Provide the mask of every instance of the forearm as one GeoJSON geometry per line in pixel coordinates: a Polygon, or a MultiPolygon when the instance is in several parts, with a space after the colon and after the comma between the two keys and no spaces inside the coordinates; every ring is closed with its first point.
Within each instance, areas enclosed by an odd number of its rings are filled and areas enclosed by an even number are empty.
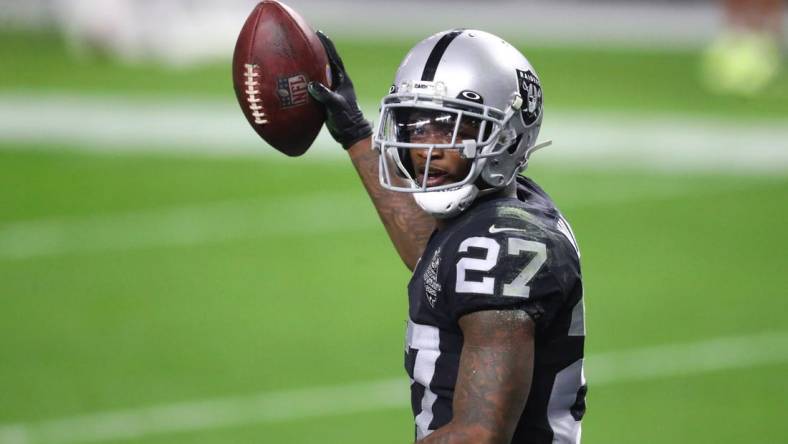
{"type": "Polygon", "coordinates": [[[392,242],[401,258],[408,268],[412,270],[415,266],[435,226],[434,219],[424,212],[418,207],[410,194],[393,192],[382,188],[379,182],[378,170],[379,154],[371,149],[371,139],[367,138],[356,143],[347,150],[354,165],[383,223],[392,242]]]}
{"type": "Polygon", "coordinates": [[[380,186],[378,176],[378,154],[371,150],[372,127],[359,108],[353,84],[333,43],[323,32],[316,31],[328,57],[332,74],[333,89],[314,81],[309,83],[308,90],[311,97],[326,110],[326,126],[333,138],[347,150],[356,169],[398,253],[408,268],[412,270],[415,266],[434,227],[434,221],[417,207],[411,196],[407,194],[387,191],[380,186]]]}

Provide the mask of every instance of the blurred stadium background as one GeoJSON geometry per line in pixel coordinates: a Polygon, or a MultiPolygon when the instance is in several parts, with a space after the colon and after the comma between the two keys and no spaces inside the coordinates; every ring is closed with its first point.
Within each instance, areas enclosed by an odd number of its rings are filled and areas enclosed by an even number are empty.
{"type": "MultiPolygon", "coordinates": [[[[0,0],[0,444],[111,443],[403,443],[413,439],[402,353],[408,273],[400,263],[344,154],[325,134],[302,159],[285,159],[255,137],[235,105],[228,66],[233,42],[253,1],[61,0],[0,0]]],[[[410,1],[292,0],[288,3],[336,40],[370,119],[406,49],[427,35],[452,26],[478,27],[507,37],[531,59],[542,77],[547,104],[543,139],[554,139],[554,146],[534,156],[529,173],[551,193],[575,228],[583,254],[588,318],[587,371],[590,387],[585,443],[787,442],[788,348],[788,74],[747,49],[720,62],[709,55],[726,31],[722,5],[708,1],[410,1]],[[733,72],[739,84],[758,86],[721,90],[714,82],[733,72]]]]}

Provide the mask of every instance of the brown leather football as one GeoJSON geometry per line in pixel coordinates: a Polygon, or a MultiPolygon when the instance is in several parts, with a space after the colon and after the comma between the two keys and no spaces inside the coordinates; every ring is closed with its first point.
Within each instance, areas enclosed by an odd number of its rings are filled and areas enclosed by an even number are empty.
{"type": "Polygon", "coordinates": [[[233,81],[237,99],[247,120],[261,138],[276,149],[289,156],[298,156],[306,152],[317,136],[325,120],[325,111],[308,93],[307,86],[310,81],[318,81],[330,87],[331,74],[327,55],[317,35],[300,15],[292,9],[278,1],[264,0],[256,6],[246,21],[237,40],[233,60],[233,81]]]}

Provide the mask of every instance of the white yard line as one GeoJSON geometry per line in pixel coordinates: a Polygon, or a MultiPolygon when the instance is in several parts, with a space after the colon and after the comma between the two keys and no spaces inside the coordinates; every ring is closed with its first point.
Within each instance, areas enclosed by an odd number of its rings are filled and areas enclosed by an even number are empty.
{"type": "MultiPolygon", "coordinates": [[[[157,152],[218,156],[255,156],[280,155],[261,141],[248,126],[233,99],[214,101],[138,98],[119,96],[87,96],[68,94],[40,94],[28,93],[0,93],[0,141],[6,146],[44,144],[50,149],[67,148],[101,152],[157,152]]],[[[753,174],[788,174],[788,125],[786,120],[740,122],[680,115],[648,116],[618,113],[586,113],[547,110],[541,138],[555,140],[555,145],[535,155],[534,161],[591,168],[625,166],[662,170],[714,171],[753,174]]],[[[343,153],[323,130],[314,146],[303,158],[322,162],[329,158],[345,160],[343,153]]],[[[375,118],[377,105],[372,103],[364,105],[369,119],[375,118]]]]}
{"type": "Polygon", "coordinates": [[[205,430],[259,423],[268,423],[303,418],[340,415],[391,408],[400,408],[408,404],[408,385],[404,378],[366,382],[335,386],[317,387],[275,392],[267,392],[251,395],[154,406],[145,408],[106,412],[65,418],[30,424],[13,424],[0,426],[0,444],[86,443],[135,438],[151,435],[205,430]]]}
{"type": "Polygon", "coordinates": [[[588,358],[587,371],[591,385],[603,385],[670,377],[688,376],[713,371],[739,369],[788,362],[788,332],[769,332],[751,335],[723,337],[692,343],[663,345],[621,352],[611,352],[592,355],[588,358]]]}
{"type": "Polygon", "coordinates": [[[15,222],[0,226],[0,260],[15,260],[77,253],[119,251],[156,247],[190,246],[227,241],[294,235],[304,235],[354,231],[377,227],[377,221],[368,203],[345,193],[325,193],[288,198],[239,200],[175,207],[82,217],[57,218],[15,222]]]}
{"type": "MultiPolygon", "coordinates": [[[[335,192],[280,198],[233,200],[113,213],[16,221],[0,224],[0,261],[11,261],[89,253],[101,253],[167,247],[187,247],[250,239],[273,238],[284,236],[341,233],[378,228],[380,223],[369,202],[350,193],[335,192]]],[[[598,205],[626,203],[632,201],[654,201],[673,197],[720,192],[718,188],[697,190],[680,183],[665,184],[660,182],[645,188],[632,189],[624,188],[584,196],[576,201],[562,202],[565,210],[598,205]]]]}
{"type": "MultiPolygon", "coordinates": [[[[406,378],[394,378],[382,380],[291,390],[153,406],[134,409],[103,412],[36,422],[0,425],[0,444],[50,444],[89,443],[183,432],[196,432],[227,427],[271,423],[315,417],[324,417],[395,408],[407,409],[409,396],[406,378]]],[[[592,355],[587,358],[586,373],[591,387],[655,379],[696,375],[714,371],[733,370],[788,362],[788,331],[718,338],[683,344],[676,344],[592,355]]]]}

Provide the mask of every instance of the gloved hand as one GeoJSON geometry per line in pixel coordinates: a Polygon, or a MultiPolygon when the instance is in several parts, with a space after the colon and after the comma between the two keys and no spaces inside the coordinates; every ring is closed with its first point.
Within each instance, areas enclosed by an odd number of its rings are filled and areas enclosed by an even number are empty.
{"type": "Polygon", "coordinates": [[[330,65],[332,74],[333,92],[320,82],[313,81],[309,83],[308,88],[310,95],[324,106],[327,114],[326,125],[332,137],[346,149],[350,148],[355,143],[372,135],[372,128],[370,124],[364,117],[358,106],[353,84],[347,74],[343,63],[332,41],[321,31],[316,31],[326,51],[330,65]]]}

